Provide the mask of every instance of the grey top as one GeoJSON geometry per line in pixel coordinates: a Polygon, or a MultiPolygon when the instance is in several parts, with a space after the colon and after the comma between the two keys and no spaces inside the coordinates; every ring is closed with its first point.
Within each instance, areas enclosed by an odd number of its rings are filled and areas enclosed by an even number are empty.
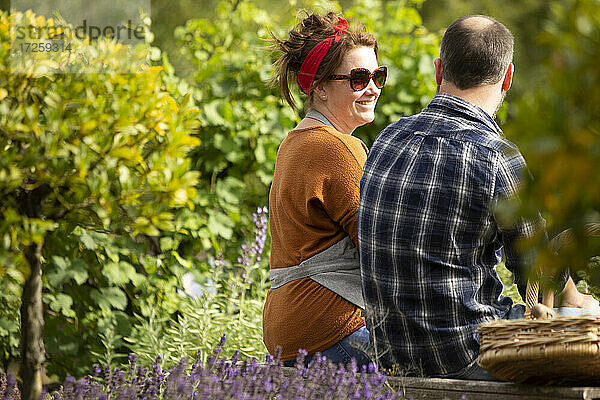
{"type": "Polygon", "coordinates": [[[270,269],[271,288],[275,289],[295,280],[308,277],[364,310],[364,301],[363,297],[358,252],[350,238],[347,236],[328,248],[303,261],[299,265],[282,268],[270,269]]]}
{"type": "Polygon", "coordinates": [[[335,129],[334,125],[321,113],[318,111],[313,109],[309,109],[305,117],[314,119],[319,121],[326,125],[334,128],[335,129]]]}

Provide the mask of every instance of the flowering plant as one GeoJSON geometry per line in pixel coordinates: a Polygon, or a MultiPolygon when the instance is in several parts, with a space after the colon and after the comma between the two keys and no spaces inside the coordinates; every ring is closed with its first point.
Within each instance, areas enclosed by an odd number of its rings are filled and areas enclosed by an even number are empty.
{"type": "Polygon", "coordinates": [[[15,377],[10,374],[7,377],[0,368],[0,399],[5,400],[20,400],[21,398],[20,392],[17,386],[15,377]]]}
{"type": "MultiPolygon", "coordinates": [[[[193,357],[196,349],[202,350],[202,361],[206,362],[213,345],[225,330],[233,348],[238,349],[241,357],[246,358],[255,357],[261,359],[267,354],[262,339],[262,311],[268,286],[268,270],[259,265],[267,237],[268,213],[267,207],[260,207],[252,215],[255,226],[255,233],[250,243],[244,244],[237,264],[232,264],[222,258],[215,260],[210,282],[195,282],[195,287],[191,285],[185,291],[186,296],[180,299],[178,316],[167,320],[161,320],[151,314],[149,318],[139,317],[131,335],[125,339],[129,344],[129,349],[139,357],[138,362],[146,366],[151,365],[158,353],[162,355],[162,367],[169,367],[178,363],[183,356],[193,357]]],[[[233,351],[226,351],[229,357],[233,351]]]]}
{"type": "MultiPolygon", "coordinates": [[[[78,380],[68,376],[59,390],[44,395],[44,400],[128,400],[145,399],[149,400],[170,399],[294,399],[298,400],[319,398],[336,399],[365,399],[390,400],[403,398],[402,393],[393,391],[385,386],[386,377],[373,366],[358,371],[355,363],[351,363],[348,368],[332,363],[324,357],[315,356],[306,367],[304,363],[305,352],[299,353],[295,368],[283,367],[278,357],[267,355],[264,363],[260,363],[254,358],[240,361],[236,351],[230,359],[219,357],[225,342],[224,334],[218,345],[203,364],[199,351],[196,361],[189,368],[185,357],[170,370],[162,370],[160,355],[150,369],[139,366],[135,355],[129,355],[129,366],[125,369],[106,367],[102,369],[96,366],[92,374],[78,380]]],[[[12,395],[15,380],[10,376],[8,386],[4,375],[0,379],[0,399],[21,399],[18,395],[12,395]]]]}

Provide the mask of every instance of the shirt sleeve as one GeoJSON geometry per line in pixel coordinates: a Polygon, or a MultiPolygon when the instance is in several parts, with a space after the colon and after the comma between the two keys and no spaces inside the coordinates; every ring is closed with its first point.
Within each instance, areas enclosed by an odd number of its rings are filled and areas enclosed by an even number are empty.
{"type": "Polygon", "coordinates": [[[326,212],[333,221],[340,225],[343,230],[348,234],[358,249],[358,238],[357,223],[360,188],[360,179],[362,175],[363,167],[366,160],[366,148],[362,142],[357,139],[357,144],[351,143],[345,143],[340,141],[333,147],[334,151],[330,154],[329,159],[330,171],[324,184],[323,197],[323,205],[326,212]]]}
{"type": "Polygon", "coordinates": [[[511,149],[500,155],[495,187],[495,208],[494,215],[503,247],[506,268],[514,274],[516,284],[523,299],[525,299],[525,294],[529,268],[534,264],[536,254],[532,248],[524,249],[520,242],[521,240],[531,238],[539,234],[545,234],[545,221],[538,212],[535,219],[526,219],[522,217],[511,217],[507,211],[518,207],[520,203],[518,193],[526,179],[532,179],[524,159],[518,150],[511,149]]]}

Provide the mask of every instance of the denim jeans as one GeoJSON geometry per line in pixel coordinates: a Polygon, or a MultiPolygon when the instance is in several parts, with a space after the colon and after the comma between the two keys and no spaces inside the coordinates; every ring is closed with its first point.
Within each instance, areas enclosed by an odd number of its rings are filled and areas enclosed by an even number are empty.
{"type": "MultiPolygon", "coordinates": [[[[444,378],[471,380],[496,381],[503,381],[491,375],[477,364],[475,364],[470,367],[464,369],[454,374],[444,376],[444,378]]],[[[514,319],[520,319],[524,318],[525,308],[524,304],[515,304],[509,311],[505,319],[513,320],[514,319]]]]}
{"type": "MultiPolygon", "coordinates": [[[[350,363],[353,357],[356,361],[359,370],[363,365],[367,365],[372,361],[369,355],[371,353],[370,334],[366,327],[362,327],[339,341],[329,348],[319,353],[334,363],[346,365],[350,363]]],[[[291,360],[284,362],[284,366],[295,366],[297,360],[291,360]]],[[[310,355],[305,358],[304,363],[306,366],[313,359],[314,355],[310,355]]]]}

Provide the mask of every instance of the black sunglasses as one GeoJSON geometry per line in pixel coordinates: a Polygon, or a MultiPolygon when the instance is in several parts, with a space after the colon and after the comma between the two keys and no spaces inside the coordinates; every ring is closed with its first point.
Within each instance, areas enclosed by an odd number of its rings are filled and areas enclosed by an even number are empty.
{"type": "Polygon", "coordinates": [[[382,66],[371,72],[365,68],[356,68],[351,70],[349,75],[344,75],[336,74],[329,77],[332,80],[350,80],[350,86],[353,91],[359,91],[365,89],[368,85],[370,80],[373,79],[376,87],[380,89],[384,86],[387,76],[387,66],[382,66]]]}

